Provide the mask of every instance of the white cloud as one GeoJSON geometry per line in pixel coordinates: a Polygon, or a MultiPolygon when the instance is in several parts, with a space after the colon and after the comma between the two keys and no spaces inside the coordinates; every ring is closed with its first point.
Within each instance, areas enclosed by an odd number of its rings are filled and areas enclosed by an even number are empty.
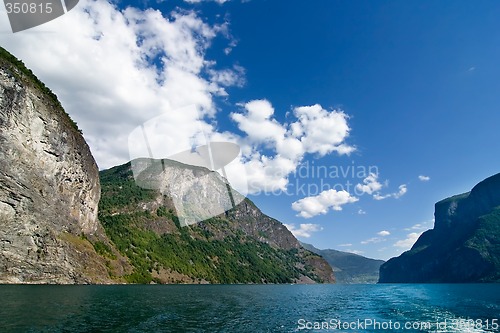
{"type": "Polygon", "coordinates": [[[294,120],[290,123],[279,123],[274,117],[275,110],[268,100],[254,100],[242,105],[242,112],[233,112],[230,116],[244,134],[240,140],[243,153],[243,162],[246,167],[249,183],[249,192],[255,194],[261,191],[272,192],[277,190],[286,191],[289,175],[294,172],[306,154],[312,154],[323,155],[335,152],[340,155],[348,154],[356,149],[345,143],[350,129],[347,123],[348,116],[337,110],[327,111],[319,105],[296,107],[293,113],[294,120]],[[266,151],[269,155],[261,152],[266,151]]]}
{"type": "Polygon", "coordinates": [[[386,199],[391,197],[393,195],[389,194],[385,195],[381,195],[377,193],[373,195],[373,199],[378,201],[386,199]]]}
{"type": "Polygon", "coordinates": [[[284,224],[284,225],[294,236],[299,237],[307,238],[311,237],[312,233],[320,231],[323,229],[320,225],[316,224],[301,224],[300,223],[299,228],[294,227],[296,226],[292,224],[284,224]]]}
{"type": "Polygon", "coordinates": [[[397,241],[394,245],[396,247],[407,249],[410,249],[414,244],[420,236],[422,233],[423,232],[417,233],[418,232],[414,232],[409,234],[408,234],[406,239],[401,240],[397,241]]]}
{"type": "Polygon", "coordinates": [[[355,188],[357,192],[355,193],[360,194],[366,193],[370,195],[379,191],[383,186],[378,180],[378,175],[373,173],[371,173],[363,180],[363,184],[357,184],[355,188]]]}
{"type": "Polygon", "coordinates": [[[232,69],[219,70],[209,69],[208,72],[210,76],[210,82],[215,83],[214,88],[217,89],[218,95],[222,96],[226,96],[228,95],[223,87],[230,87],[232,86],[243,87],[245,83],[245,70],[243,67],[235,65],[232,69]]]}
{"type": "Polygon", "coordinates": [[[346,243],[344,244],[340,244],[337,246],[342,247],[350,247],[354,244],[350,243],[346,243]]]}
{"type": "Polygon", "coordinates": [[[347,123],[348,116],[341,111],[334,110],[330,112],[324,109],[318,104],[310,106],[295,107],[294,114],[300,121],[294,124],[295,128],[293,131],[300,140],[303,144],[305,151],[309,153],[317,153],[323,156],[335,151],[341,154],[349,154],[355,150],[355,148],[344,144],[344,140],[349,134],[350,129],[347,123]],[[301,136],[296,134],[305,133],[301,136]]]}
{"type": "Polygon", "coordinates": [[[383,184],[379,182],[378,178],[378,174],[370,173],[363,181],[362,183],[358,183],[355,188],[355,193],[358,195],[367,194],[372,195],[374,200],[383,200],[392,197],[396,199],[401,197],[407,193],[407,185],[403,184],[399,186],[398,190],[400,191],[384,195],[379,192],[382,188],[387,186],[387,181],[383,184]]]}
{"type": "Polygon", "coordinates": [[[272,117],[275,111],[270,102],[266,100],[255,100],[245,104],[244,107],[246,111],[244,114],[238,113],[232,113],[231,117],[238,125],[239,129],[245,133],[249,141],[254,144],[273,143],[275,144],[284,138],[286,131],[284,127],[275,120],[272,117]]]}
{"type": "Polygon", "coordinates": [[[377,193],[373,195],[373,199],[379,201],[384,200],[388,198],[393,198],[397,199],[401,197],[407,193],[407,186],[404,184],[399,186],[399,191],[397,192],[387,194],[383,195],[377,193]]]}
{"type": "Polygon", "coordinates": [[[386,230],[383,230],[377,233],[377,235],[382,237],[380,237],[373,237],[369,239],[361,241],[361,244],[365,245],[367,244],[374,243],[378,243],[386,241],[385,237],[384,239],[383,237],[389,236],[391,234],[390,232],[386,230]]]}
{"type": "Polygon", "coordinates": [[[326,214],[331,209],[338,211],[342,210],[342,206],[346,204],[358,201],[358,198],[351,196],[346,190],[338,191],[332,189],[321,192],[319,195],[315,196],[306,197],[292,203],[292,209],[299,212],[298,216],[305,218],[310,218],[322,214],[326,214]]]}
{"type": "Polygon", "coordinates": [[[386,230],[383,230],[377,233],[379,236],[385,237],[390,235],[391,234],[390,232],[386,230]]]}
{"type": "Polygon", "coordinates": [[[395,193],[392,194],[393,197],[396,198],[396,199],[401,197],[407,193],[407,185],[405,184],[403,184],[399,186],[399,191],[395,193]]]}
{"type": "Polygon", "coordinates": [[[359,215],[366,215],[367,214],[366,211],[365,211],[361,209],[359,209],[358,212],[359,215]]]}
{"type": "Polygon", "coordinates": [[[425,182],[429,181],[430,179],[430,177],[428,176],[423,175],[419,175],[418,178],[420,181],[425,182]]]}

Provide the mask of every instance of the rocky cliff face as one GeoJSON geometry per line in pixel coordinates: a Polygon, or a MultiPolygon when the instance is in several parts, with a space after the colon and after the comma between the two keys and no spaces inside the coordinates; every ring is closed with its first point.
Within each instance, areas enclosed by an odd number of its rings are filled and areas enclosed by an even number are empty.
{"type": "Polygon", "coordinates": [[[0,48],[0,283],[78,283],[106,281],[108,274],[102,260],[95,252],[91,244],[79,235],[94,234],[98,231],[97,211],[100,194],[98,169],[86,143],[76,126],[62,108],[57,99],[22,63],[0,48]]]}
{"type": "Polygon", "coordinates": [[[190,283],[285,283],[296,282],[301,283],[334,282],[332,269],[321,257],[304,249],[297,240],[280,222],[265,215],[248,199],[238,198],[239,204],[220,215],[220,208],[229,206],[239,194],[229,189],[223,178],[219,174],[203,168],[190,166],[167,160],[154,160],[142,159],[101,172],[102,196],[100,207],[100,218],[108,234],[122,254],[128,256],[135,267],[135,272],[129,276],[129,281],[146,283],[152,281],[160,283],[185,282],[190,283]],[[207,216],[207,220],[194,224],[182,224],[182,216],[176,216],[181,212],[187,212],[187,206],[196,216],[207,216]],[[232,193],[233,199],[229,196],[228,191],[232,193]]]}
{"type": "Polygon", "coordinates": [[[399,257],[391,259],[380,268],[380,282],[496,282],[500,281],[500,173],[482,181],[473,188],[471,192],[451,197],[435,204],[435,224],[434,229],[426,231],[417,241],[410,251],[405,252],[399,257]]]}

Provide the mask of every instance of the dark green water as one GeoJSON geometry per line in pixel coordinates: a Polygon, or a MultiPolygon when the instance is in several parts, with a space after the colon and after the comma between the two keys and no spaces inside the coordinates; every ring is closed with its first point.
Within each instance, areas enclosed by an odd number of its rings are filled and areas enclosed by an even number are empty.
{"type": "Polygon", "coordinates": [[[0,332],[242,332],[480,332],[499,331],[500,309],[500,285],[202,285],[179,285],[161,286],[157,285],[105,286],[0,286],[0,332]],[[323,325],[321,329],[306,329],[315,325],[323,325]],[[406,329],[405,325],[413,325],[406,329]]]}

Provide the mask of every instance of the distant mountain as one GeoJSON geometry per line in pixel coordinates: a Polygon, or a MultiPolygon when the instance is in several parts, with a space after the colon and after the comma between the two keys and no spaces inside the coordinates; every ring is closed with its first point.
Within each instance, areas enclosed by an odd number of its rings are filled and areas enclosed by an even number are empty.
{"type": "MultiPolygon", "coordinates": [[[[133,175],[131,162],[100,172],[102,192],[99,207],[99,218],[109,238],[121,254],[128,258],[134,269],[132,273],[124,277],[127,282],[139,283],[333,283],[334,279],[332,270],[326,261],[319,256],[304,249],[282,223],[265,215],[248,199],[244,199],[239,205],[223,214],[193,225],[182,227],[176,214],[173,199],[158,189],[145,189],[137,186],[133,175]]],[[[142,159],[133,161],[135,165],[151,163],[162,167],[146,169],[139,174],[145,184],[161,184],[168,187],[171,193],[179,196],[182,187],[196,182],[196,191],[201,195],[189,197],[190,210],[198,215],[196,206],[211,210],[201,198],[209,198],[216,202],[222,202],[227,194],[228,187],[219,174],[200,167],[190,166],[165,159],[156,164],[159,160],[142,159]]]]}
{"type": "Polygon", "coordinates": [[[371,259],[356,254],[329,249],[324,250],[316,249],[312,244],[301,243],[303,247],[312,252],[320,255],[329,263],[333,270],[336,278],[337,283],[344,283],[348,284],[361,283],[377,283],[379,276],[379,268],[385,262],[382,260],[371,259]]]}
{"type": "Polygon", "coordinates": [[[500,282],[500,173],[481,181],[470,192],[448,198],[435,204],[435,222],[434,229],[424,232],[411,249],[396,258],[392,258],[380,268],[380,283],[453,283],[476,282],[500,282]]]}

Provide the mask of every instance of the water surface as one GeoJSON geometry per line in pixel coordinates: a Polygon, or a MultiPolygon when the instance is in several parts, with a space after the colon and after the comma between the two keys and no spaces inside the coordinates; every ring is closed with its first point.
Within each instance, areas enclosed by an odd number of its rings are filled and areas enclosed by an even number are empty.
{"type": "Polygon", "coordinates": [[[500,308],[500,285],[488,284],[454,285],[435,285],[142,285],[108,286],[0,285],[0,332],[265,332],[491,332],[499,332],[500,308]]]}

